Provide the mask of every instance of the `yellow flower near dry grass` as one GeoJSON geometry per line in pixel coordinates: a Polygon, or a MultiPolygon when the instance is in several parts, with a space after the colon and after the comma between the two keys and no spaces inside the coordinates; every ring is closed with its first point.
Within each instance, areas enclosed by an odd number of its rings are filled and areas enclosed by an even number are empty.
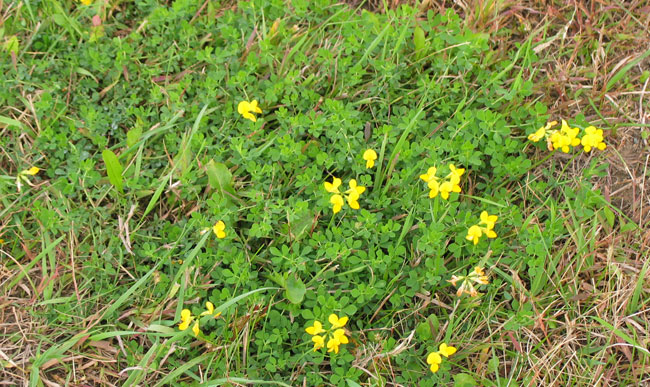
{"type": "Polygon", "coordinates": [[[432,372],[435,373],[439,370],[439,367],[443,360],[443,357],[447,358],[455,353],[456,353],[457,349],[453,346],[449,346],[445,343],[440,343],[438,351],[429,353],[426,360],[429,365],[432,372]]]}
{"type": "Polygon", "coordinates": [[[568,153],[572,147],[582,145],[585,152],[589,152],[593,149],[597,149],[602,150],[606,149],[606,144],[604,143],[603,130],[592,126],[585,127],[585,133],[582,138],[578,138],[580,128],[571,128],[565,120],[561,120],[562,124],[560,130],[550,130],[559,123],[555,121],[548,122],[544,127],[540,127],[537,131],[529,135],[528,139],[533,142],[538,142],[543,138],[547,138],[548,148],[550,150],[560,149],[563,153],[568,153]]]}
{"type": "Polygon", "coordinates": [[[262,110],[259,108],[257,99],[250,102],[246,101],[241,101],[238,105],[238,113],[242,115],[243,118],[256,122],[257,118],[253,113],[261,114],[262,110]]]}
{"type": "Polygon", "coordinates": [[[349,319],[347,316],[339,317],[335,314],[329,314],[328,321],[331,326],[328,330],[324,329],[322,324],[319,320],[314,321],[313,325],[306,328],[305,331],[312,336],[311,340],[314,344],[313,351],[317,351],[322,348],[327,347],[327,352],[333,352],[338,355],[341,345],[349,343],[349,339],[346,335],[344,327],[347,323],[349,319]]]}
{"type": "Polygon", "coordinates": [[[201,332],[200,330],[199,321],[200,317],[208,315],[218,318],[221,314],[220,312],[215,314],[214,311],[215,309],[213,304],[209,300],[206,304],[206,310],[197,316],[192,315],[191,311],[188,309],[183,309],[181,312],[181,321],[179,324],[179,330],[183,331],[189,328],[190,325],[193,321],[192,330],[194,335],[198,337],[201,332]]]}
{"type": "Polygon", "coordinates": [[[588,126],[590,127],[585,128],[585,134],[580,141],[583,148],[585,152],[590,152],[594,148],[601,150],[606,149],[606,145],[603,140],[603,130],[597,128],[593,126],[588,126]]]}
{"type": "Polygon", "coordinates": [[[451,280],[448,280],[452,285],[458,288],[456,294],[459,298],[463,294],[467,294],[475,298],[478,294],[474,284],[483,285],[489,284],[489,279],[485,272],[483,268],[476,266],[472,272],[465,276],[460,276],[452,275],[451,280]],[[460,283],[460,286],[457,285],[460,283]]]}
{"type": "Polygon", "coordinates": [[[28,177],[29,176],[34,176],[39,173],[40,169],[40,168],[33,166],[32,167],[26,170],[19,172],[16,178],[16,182],[17,190],[21,191],[22,187],[22,183],[25,183],[30,186],[33,186],[28,177]]]}

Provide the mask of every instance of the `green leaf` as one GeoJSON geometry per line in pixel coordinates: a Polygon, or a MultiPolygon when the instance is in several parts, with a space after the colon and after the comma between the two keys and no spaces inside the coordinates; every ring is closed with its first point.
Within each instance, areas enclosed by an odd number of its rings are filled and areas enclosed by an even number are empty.
{"type": "Polygon", "coordinates": [[[417,55],[419,59],[423,54],[422,50],[425,48],[425,40],[426,42],[425,35],[423,29],[418,26],[418,27],[415,28],[414,35],[414,40],[415,50],[418,54],[417,55]]]}
{"type": "Polygon", "coordinates": [[[130,147],[134,145],[139,141],[142,134],[142,127],[139,125],[137,125],[131,129],[127,132],[127,146],[130,147]]]}
{"type": "Polygon", "coordinates": [[[607,223],[610,227],[610,228],[614,226],[615,218],[615,216],[613,212],[607,207],[604,207],[603,206],[602,211],[606,219],[607,223]]]}
{"type": "Polygon", "coordinates": [[[429,340],[432,336],[430,327],[428,322],[424,321],[417,325],[416,331],[418,339],[425,341],[425,340],[429,340]]]}
{"type": "Polygon", "coordinates": [[[348,387],[362,387],[361,385],[357,383],[350,379],[346,379],[346,381],[348,385],[348,387]]]}
{"type": "Polygon", "coordinates": [[[302,302],[306,291],[306,287],[300,279],[293,276],[290,276],[286,281],[285,289],[286,291],[286,296],[289,301],[294,304],[298,304],[302,302]]]}
{"type": "Polygon", "coordinates": [[[609,91],[620,79],[624,77],[626,73],[640,62],[650,55],[650,49],[649,49],[635,59],[630,62],[618,71],[607,83],[605,88],[605,92],[609,91]]]}
{"type": "Polygon", "coordinates": [[[0,116],[0,124],[4,124],[8,126],[14,126],[20,129],[24,128],[23,127],[22,123],[16,120],[4,116],[0,116]]]}
{"type": "Polygon", "coordinates": [[[122,175],[123,169],[116,155],[110,150],[107,149],[102,152],[102,156],[107,169],[107,173],[111,184],[121,192],[123,192],[123,180],[122,175]]]}
{"type": "Polygon", "coordinates": [[[4,45],[4,47],[7,53],[11,54],[12,53],[16,55],[18,53],[19,47],[19,42],[16,36],[13,36],[7,40],[4,45]]]}
{"type": "Polygon", "coordinates": [[[225,196],[225,193],[228,192],[234,195],[234,191],[232,187],[232,175],[226,165],[222,163],[215,163],[214,160],[210,160],[206,166],[206,168],[210,186],[217,191],[220,195],[225,196]]]}
{"type": "Polygon", "coordinates": [[[463,373],[459,373],[459,374],[454,375],[454,387],[472,387],[477,385],[476,381],[471,375],[463,373]]]}

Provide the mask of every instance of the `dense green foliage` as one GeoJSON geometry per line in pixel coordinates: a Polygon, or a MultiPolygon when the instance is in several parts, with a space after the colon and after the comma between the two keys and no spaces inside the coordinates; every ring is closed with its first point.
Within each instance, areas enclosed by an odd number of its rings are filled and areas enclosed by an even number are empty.
{"type": "MultiPolygon", "coordinates": [[[[44,285],[41,306],[33,310],[52,326],[77,326],[56,341],[75,344],[82,330],[92,341],[121,339],[125,347],[116,354],[121,369],[140,366],[122,375],[132,384],[147,379],[181,384],[229,377],[290,384],[353,386],[366,383],[432,386],[441,383],[496,385],[508,375],[488,337],[497,326],[512,331],[534,326],[534,304],[526,300],[548,287],[556,263],[551,249],[604,206],[604,199],[586,183],[575,192],[553,176],[556,160],[536,178],[527,135],[547,123],[547,107],[530,99],[534,87],[529,69],[537,59],[529,41],[503,58],[490,47],[488,34],[469,31],[454,12],[422,14],[408,6],[380,15],[327,0],[291,2],[256,0],[225,9],[216,2],[175,1],[168,6],[147,0],[123,3],[108,11],[99,2],[89,6],[47,0],[24,3],[39,29],[17,18],[5,21],[4,34],[31,37],[19,43],[17,66],[3,59],[0,105],[33,112],[33,126],[9,125],[12,135],[0,138],[0,145],[15,167],[1,187],[5,207],[18,199],[26,209],[15,213],[3,245],[18,262],[30,262],[20,239],[37,251],[47,251],[37,260],[44,277],[60,266],[76,265],[75,277],[66,274],[64,286],[44,285]],[[337,354],[314,350],[305,329],[315,320],[325,321],[330,313],[351,317],[347,327],[350,342],[337,354]],[[466,170],[461,181],[462,192],[431,199],[419,176],[435,165],[444,178],[450,163],[466,170]],[[347,206],[334,215],[323,184],[334,176],[366,186],[357,211],[347,206]],[[485,267],[491,278],[478,297],[458,296],[449,278],[470,272],[476,266],[485,267]],[[208,300],[223,313],[219,319],[201,319],[201,337],[177,329],[183,307],[199,315],[208,300]],[[496,237],[473,244],[464,237],[483,211],[498,215],[496,237]],[[424,359],[444,341],[460,349],[433,375],[424,359]],[[11,177],[34,164],[43,170],[30,181],[40,184],[17,191],[11,177]],[[255,122],[241,118],[236,106],[243,100],[258,100],[263,111],[255,122]],[[555,212],[556,200],[568,203],[576,217],[572,223],[555,212]],[[471,365],[480,351],[487,358],[487,375],[477,375],[471,365]],[[374,168],[367,170],[361,154],[370,147],[380,155],[374,168]],[[219,239],[209,230],[219,219],[225,223],[226,238],[219,239]],[[92,27],[91,17],[100,14],[103,24],[92,27]],[[82,289],[79,300],[70,290],[82,289]],[[28,137],[34,146],[21,146],[28,137]]],[[[590,265],[590,229],[584,229],[584,265],[590,265]]],[[[588,178],[602,173],[596,161],[584,171],[588,178]]],[[[613,225],[613,212],[605,207],[605,221],[613,225]]],[[[575,123],[583,127],[589,124],[577,116],[575,123]]]]}

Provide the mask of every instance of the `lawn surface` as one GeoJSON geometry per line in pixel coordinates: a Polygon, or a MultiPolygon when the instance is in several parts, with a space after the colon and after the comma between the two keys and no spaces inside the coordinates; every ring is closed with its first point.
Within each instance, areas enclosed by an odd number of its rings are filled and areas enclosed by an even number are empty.
{"type": "Polygon", "coordinates": [[[646,182],[650,152],[650,2],[560,2],[459,1],[451,2],[295,0],[128,2],[5,1],[0,14],[0,307],[0,380],[7,385],[201,385],[362,386],[574,386],[642,385],[650,382],[650,185],[646,182]],[[558,121],[536,143],[529,138],[550,121],[558,121]],[[602,129],[604,146],[591,133],[590,125],[602,129]]]}

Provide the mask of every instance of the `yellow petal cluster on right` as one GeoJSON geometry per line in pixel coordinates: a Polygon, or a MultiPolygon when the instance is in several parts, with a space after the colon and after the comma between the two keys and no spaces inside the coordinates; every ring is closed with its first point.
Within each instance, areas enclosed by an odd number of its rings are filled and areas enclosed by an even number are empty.
{"type": "Polygon", "coordinates": [[[562,124],[560,130],[550,130],[557,125],[557,121],[551,121],[527,137],[531,142],[537,142],[544,138],[548,139],[547,140],[549,150],[555,150],[560,149],[563,153],[568,153],[572,147],[576,147],[582,145],[585,152],[589,152],[593,149],[605,150],[606,144],[604,143],[603,130],[592,126],[585,128],[583,136],[579,139],[580,128],[574,127],[570,127],[566,120],[561,120],[562,124]]]}

